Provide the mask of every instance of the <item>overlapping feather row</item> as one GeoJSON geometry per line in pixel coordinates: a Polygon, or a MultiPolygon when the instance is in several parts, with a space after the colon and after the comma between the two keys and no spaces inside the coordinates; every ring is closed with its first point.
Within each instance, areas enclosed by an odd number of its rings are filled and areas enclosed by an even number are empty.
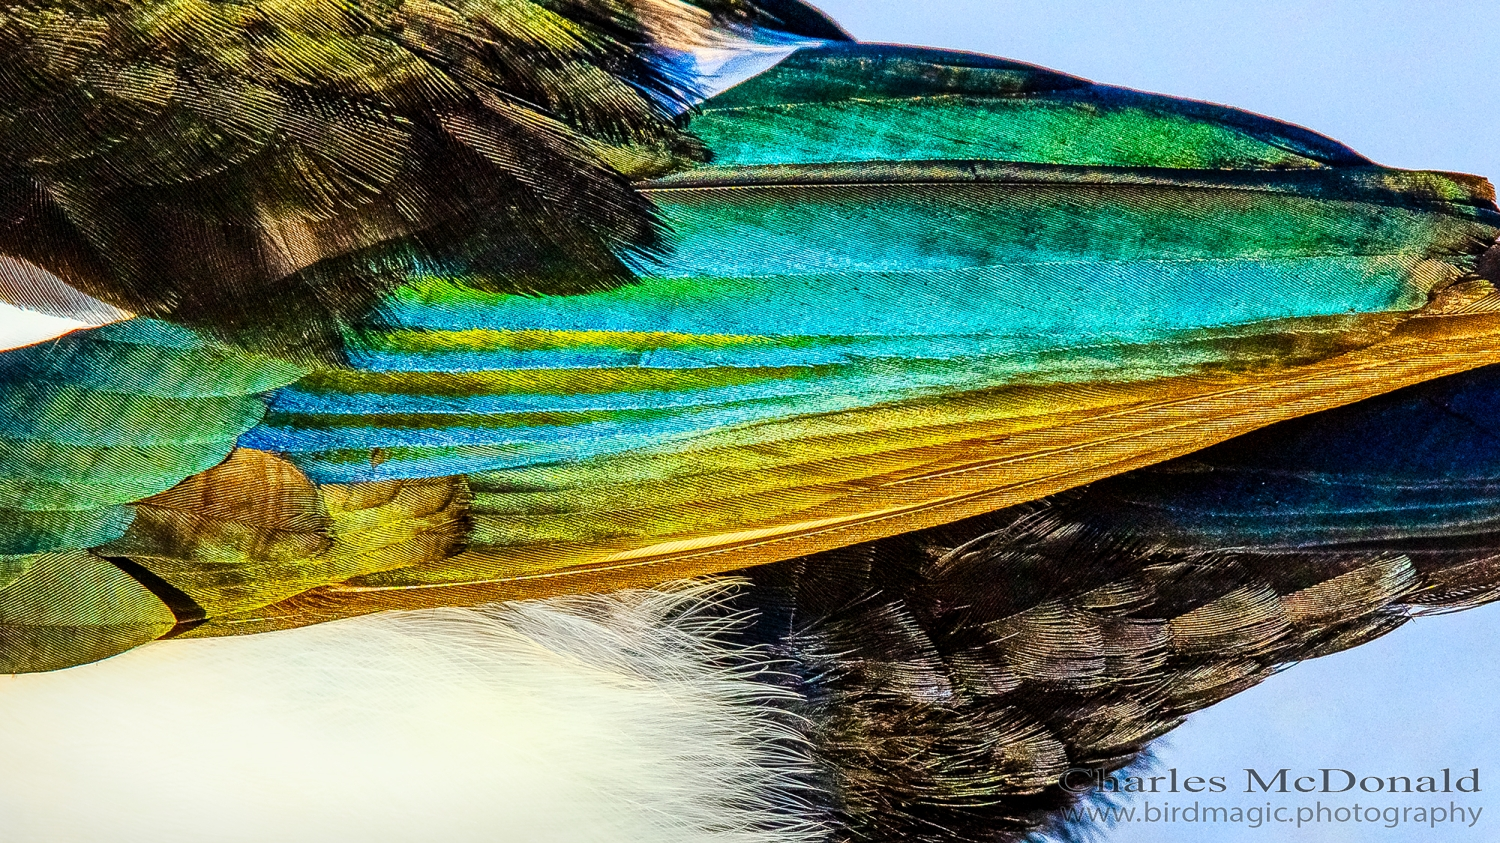
{"type": "MultiPolygon", "coordinates": [[[[133,319],[0,354],[0,672],[46,671],[104,658],[165,636],[203,638],[284,629],[382,611],[552,596],[553,601],[451,616],[457,625],[498,613],[540,635],[575,622],[612,637],[619,600],[672,631],[665,604],[719,607],[719,593],[570,597],[743,568],[752,585],[731,601],[760,619],[708,627],[771,648],[785,661],[723,679],[732,703],[800,714],[802,737],[767,725],[761,762],[800,761],[804,737],[817,767],[750,783],[782,794],[745,822],[804,840],[1021,840],[1074,798],[1056,783],[1068,767],[1120,768],[1188,715],[1299,661],[1370,641],[1418,612],[1478,605],[1500,596],[1493,435],[1484,424],[1500,352],[1500,211],[1482,178],[1382,168],[1327,137],[1237,110],[1123,90],[1003,59],[855,42],[800,2],[633,0],[146,2],[107,5],[49,0],[0,7],[0,298],[56,312],[133,319]],[[729,44],[768,25],[819,41],[684,115],[696,96],[688,47],[729,44]],[[783,794],[794,778],[825,800],[783,794]]],[[[682,658],[710,662],[721,640],[682,658]]]]}

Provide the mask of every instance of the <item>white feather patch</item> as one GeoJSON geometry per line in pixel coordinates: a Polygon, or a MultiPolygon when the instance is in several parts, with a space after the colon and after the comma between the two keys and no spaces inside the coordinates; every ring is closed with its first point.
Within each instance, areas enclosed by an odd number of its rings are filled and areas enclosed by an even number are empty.
{"type": "Polygon", "coordinates": [[[48,674],[0,677],[0,838],[10,843],[228,841],[488,842],[801,843],[824,836],[799,790],[810,768],[806,747],[774,707],[784,693],[748,677],[755,656],[721,640],[733,623],[709,611],[727,586],[700,584],[493,606],[377,615],[290,631],[242,637],[156,643],[102,662],[48,674]]]}
{"type": "Polygon", "coordinates": [[[78,329],[94,327],[129,318],[132,314],[98,300],[70,286],[54,275],[22,260],[0,254],[0,351],[45,341],[78,329]]]}

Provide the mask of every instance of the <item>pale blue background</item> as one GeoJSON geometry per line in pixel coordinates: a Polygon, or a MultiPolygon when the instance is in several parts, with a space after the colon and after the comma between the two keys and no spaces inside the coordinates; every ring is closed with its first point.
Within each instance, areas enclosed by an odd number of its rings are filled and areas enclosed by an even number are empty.
{"type": "MultiPolygon", "coordinates": [[[[820,5],[859,38],[961,48],[1031,62],[1114,84],[1231,104],[1308,126],[1343,141],[1376,160],[1393,166],[1456,170],[1500,178],[1500,3],[1495,0],[1269,0],[1234,2],[1115,0],[828,0],[820,5]]],[[[1239,773],[1245,767],[1342,767],[1387,775],[1420,775],[1430,769],[1479,767],[1486,793],[1500,792],[1500,656],[1493,644],[1500,633],[1500,606],[1423,620],[1360,649],[1299,666],[1197,717],[1170,737],[1159,754],[1163,766],[1215,775],[1239,773]]],[[[1500,840],[1500,800],[1483,793],[1466,804],[1486,808],[1475,829],[1396,829],[1360,824],[1303,828],[1164,825],[1124,827],[1107,837],[1115,843],[1239,843],[1243,841],[1300,843],[1500,840]]],[[[1241,796],[1221,796],[1204,804],[1232,805],[1241,796]]],[[[1378,804],[1425,804],[1383,798],[1378,804]]]]}
{"type": "Polygon", "coordinates": [[[926,44],[1003,55],[1114,84],[1235,105],[1315,128],[1391,166],[1467,171],[1500,179],[1500,2],[1491,0],[1033,0],[826,0],[818,5],[863,40],[926,44]]]}

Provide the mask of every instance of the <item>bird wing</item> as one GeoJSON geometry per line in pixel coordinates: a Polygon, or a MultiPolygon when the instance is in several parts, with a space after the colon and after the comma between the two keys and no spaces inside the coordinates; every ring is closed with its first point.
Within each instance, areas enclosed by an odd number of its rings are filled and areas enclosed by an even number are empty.
{"type": "MultiPolygon", "coordinates": [[[[340,327],[341,354],[292,373],[270,356],[258,389],[295,379],[238,420],[235,456],[167,491],[148,487],[105,533],[75,541],[143,582],[191,635],[257,631],[371,611],[618,587],[775,561],[991,511],[1195,450],[1271,422],[1324,409],[1496,359],[1500,321],[1478,259],[1500,231],[1488,183],[1468,177],[1381,169],[1331,140],[1235,110],[1123,91],[1003,60],[890,46],[831,44],[800,51],[778,67],[708,102],[692,125],[725,150],[715,163],[637,186],[666,224],[668,250],[633,259],[634,283],[499,290],[456,263],[431,262],[367,314],[340,327]]],[[[68,624],[53,624],[54,664],[72,658],[68,624]]],[[[70,422],[27,404],[18,415],[45,419],[67,440],[70,422]]]]}
{"type": "Polygon", "coordinates": [[[1475,271],[1500,226],[1487,183],[1466,176],[1381,169],[1331,140],[1239,111],[1108,88],[1002,60],[898,47],[842,44],[803,50],[775,69],[708,102],[694,122],[721,155],[713,164],[642,185],[670,225],[672,249],[634,285],[570,296],[495,295],[440,276],[403,287],[349,343],[351,367],[321,369],[273,397],[267,418],[240,445],[280,454],[318,483],[351,484],[464,474],[473,531],[461,554],[360,577],[283,605],[209,623],[201,632],[259,628],[348,612],[606,588],[775,561],[991,511],[1182,454],[1285,418],[1311,413],[1497,359],[1493,285],[1475,271]]]}

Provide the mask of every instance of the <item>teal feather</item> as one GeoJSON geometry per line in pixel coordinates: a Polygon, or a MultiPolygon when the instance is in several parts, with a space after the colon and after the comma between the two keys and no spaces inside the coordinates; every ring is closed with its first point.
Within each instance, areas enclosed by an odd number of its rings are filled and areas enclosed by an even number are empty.
{"type": "MultiPolygon", "coordinates": [[[[874,165],[837,171],[758,172],[727,186],[691,173],[647,188],[675,229],[675,251],[636,286],[558,298],[479,293],[437,281],[401,292],[382,308],[383,322],[350,346],[358,372],[324,372],[276,395],[268,421],[241,440],[246,446],[286,453],[317,480],[336,482],[514,468],[648,448],[721,428],[1018,383],[1117,382],[1185,374],[1251,362],[1244,340],[1288,329],[1282,320],[1413,313],[1473,263],[1478,250],[1500,232],[1500,218],[1460,181],[1361,168],[1346,172],[1196,175],[1058,168],[926,168],[893,174],[874,165]],[[526,332],[552,332],[552,345],[516,349],[511,338],[526,332]],[[376,465],[367,458],[370,448],[401,449],[376,465]]],[[[1323,323],[1298,326],[1299,336],[1327,335],[1326,354],[1360,344],[1359,325],[1323,323]]]]}
{"type": "Polygon", "coordinates": [[[225,459],[238,437],[258,422],[266,410],[262,393],[296,379],[301,370],[286,363],[213,346],[184,329],[153,320],[134,319],[0,354],[0,508],[9,511],[0,521],[0,553],[19,554],[94,547],[120,537],[131,522],[130,511],[122,506],[165,490],[225,459]]]}
{"type": "Polygon", "coordinates": [[[715,153],[714,164],[722,167],[850,161],[952,159],[1046,163],[1062,165],[1199,169],[1290,169],[1371,165],[1370,161],[1339,143],[1306,130],[1236,109],[1112,87],[1018,62],[954,52],[885,45],[838,43],[800,51],[774,68],[708,101],[691,126],[715,153]]]}
{"type": "MultiPolygon", "coordinates": [[[[123,535],[133,519],[132,511],[123,505],[83,510],[0,509],[0,554],[8,556],[22,556],[61,550],[91,548],[102,545],[123,535]]],[[[21,566],[24,560],[16,560],[12,565],[21,566]]],[[[34,505],[40,502],[26,501],[34,505]]]]}

